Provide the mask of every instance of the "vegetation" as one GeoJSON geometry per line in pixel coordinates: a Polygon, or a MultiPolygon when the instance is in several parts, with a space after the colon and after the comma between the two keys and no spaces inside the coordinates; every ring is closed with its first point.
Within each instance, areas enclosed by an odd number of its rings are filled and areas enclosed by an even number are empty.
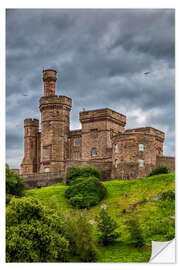
{"type": "Polygon", "coordinates": [[[120,233],[119,233],[115,231],[118,227],[118,225],[116,221],[112,219],[112,217],[108,215],[107,210],[106,210],[102,208],[98,217],[97,215],[95,219],[97,222],[98,238],[100,243],[104,244],[102,245],[107,245],[110,243],[111,243],[120,236],[120,233]]]}
{"type": "Polygon", "coordinates": [[[99,169],[89,166],[77,167],[79,166],[74,166],[67,172],[66,181],[68,185],[70,185],[74,184],[75,181],[78,177],[80,182],[80,180],[84,180],[85,178],[94,177],[98,178],[99,180],[101,177],[101,171],[99,169]]]}
{"type": "Polygon", "coordinates": [[[158,167],[156,168],[151,172],[149,176],[151,176],[161,174],[168,174],[168,168],[166,167],[158,167]]]}
{"type": "Polygon", "coordinates": [[[127,227],[130,233],[131,243],[134,247],[140,248],[144,246],[145,242],[144,238],[143,237],[142,232],[139,225],[137,218],[133,216],[134,217],[131,217],[126,221],[127,227]]]}
{"type": "Polygon", "coordinates": [[[46,206],[39,202],[40,201],[31,197],[27,198],[13,198],[10,202],[7,208],[6,213],[6,262],[62,262],[68,260],[69,248],[69,242],[62,235],[62,222],[58,215],[57,215],[51,210],[46,206]]]}
{"type": "Polygon", "coordinates": [[[10,169],[8,165],[6,165],[6,203],[8,204],[13,196],[20,197],[24,196],[24,183],[22,179],[10,169]]]}
{"type": "Polygon", "coordinates": [[[71,257],[76,257],[74,258],[78,261],[85,262],[95,262],[97,258],[97,250],[93,236],[93,227],[90,223],[86,212],[78,212],[76,213],[73,211],[68,214],[66,213],[64,216],[64,233],[65,237],[69,240],[70,246],[71,257]]]}
{"type": "Polygon", "coordinates": [[[79,183],[73,185],[69,187],[68,188],[65,192],[65,197],[69,199],[71,204],[76,207],[81,209],[84,208],[89,208],[92,206],[97,204],[105,197],[106,193],[106,189],[103,184],[96,178],[94,177],[90,177],[79,183]]]}
{"type": "MultiPolygon", "coordinates": [[[[157,175],[140,179],[125,181],[127,180],[116,180],[108,181],[103,183],[107,190],[107,194],[101,203],[108,205],[108,212],[112,219],[115,220],[118,225],[117,231],[121,235],[112,243],[105,246],[98,244],[98,238],[96,233],[97,229],[95,218],[99,214],[100,208],[100,204],[90,208],[89,210],[84,213],[91,226],[93,243],[98,250],[97,257],[97,262],[148,262],[151,256],[151,240],[158,241],[167,241],[173,239],[175,234],[175,213],[174,186],[174,173],[157,175]],[[137,219],[138,227],[145,244],[140,248],[134,246],[133,238],[129,229],[127,223],[133,217],[137,219]]],[[[35,189],[26,191],[28,197],[32,196],[39,199],[46,205],[59,211],[60,213],[71,214],[70,218],[83,211],[73,207],[65,197],[65,192],[69,187],[65,186],[62,184],[57,184],[55,185],[39,189],[35,189]]],[[[75,258],[68,261],[84,261],[74,254],[75,258]]],[[[70,240],[63,232],[63,236],[70,242],[70,240]]],[[[73,229],[69,229],[69,231],[73,231],[73,229]]]]}

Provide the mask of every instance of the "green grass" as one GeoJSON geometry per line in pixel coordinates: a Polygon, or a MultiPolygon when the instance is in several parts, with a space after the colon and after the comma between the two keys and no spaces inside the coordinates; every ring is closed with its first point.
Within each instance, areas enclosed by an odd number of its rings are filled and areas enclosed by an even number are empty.
{"type": "MultiPolygon", "coordinates": [[[[151,240],[158,241],[169,241],[173,234],[173,222],[169,220],[170,216],[175,216],[175,211],[174,202],[169,202],[158,200],[153,200],[152,197],[157,196],[163,192],[170,190],[174,191],[175,185],[175,176],[173,172],[169,174],[160,175],[134,180],[115,180],[104,182],[108,192],[107,197],[98,205],[88,210],[89,219],[94,221],[94,217],[99,213],[101,203],[105,203],[108,207],[108,213],[116,220],[119,225],[119,231],[121,232],[121,236],[115,244],[107,247],[99,246],[99,262],[145,262],[149,261],[151,254],[151,240]],[[138,218],[146,243],[145,247],[141,249],[133,248],[130,243],[129,236],[125,223],[130,216],[135,216],[138,218]],[[123,209],[126,209],[126,213],[123,215],[123,209]]],[[[26,191],[27,196],[32,196],[41,200],[51,207],[64,212],[73,210],[76,211],[80,211],[72,207],[64,196],[64,192],[68,188],[62,184],[57,184],[55,185],[43,188],[30,190],[26,191]]]]}

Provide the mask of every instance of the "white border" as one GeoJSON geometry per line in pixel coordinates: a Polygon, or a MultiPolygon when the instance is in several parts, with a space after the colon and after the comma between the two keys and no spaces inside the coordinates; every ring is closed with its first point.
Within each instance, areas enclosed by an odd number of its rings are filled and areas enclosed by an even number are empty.
{"type": "MultiPolygon", "coordinates": [[[[5,218],[4,220],[5,212],[4,208],[5,206],[5,197],[4,193],[5,187],[4,169],[5,159],[5,8],[176,8],[176,19],[178,30],[176,33],[180,33],[179,28],[179,21],[180,15],[178,3],[179,1],[168,0],[160,1],[155,0],[145,1],[135,0],[137,1],[128,0],[124,1],[116,0],[107,1],[99,0],[83,1],[77,0],[67,1],[39,1],[35,0],[27,1],[9,1],[7,0],[0,4],[0,40],[1,44],[0,57],[0,63],[1,67],[0,71],[1,80],[0,115],[0,125],[1,129],[0,134],[1,149],[0,168],[0,229],[0,259],[1,269],[8,269],[12,267],[13,269],[30,269],[43,267],[43,269],[48,269],[51,267],[59,269],[60,268],[71,268],[84,269],[84,267],[88,269],[97,267],[98,269],[102,267],[105,270],[110,268],[117,269],[132,269],[132,267],[136,269],[144,269],[144,267],[162,268],[165,269],[170,267],[177,268],[179,263],[178,257],[176,260],[177,264],[172,265],[166,264],[157,265],[147,264],[128,264],[110,263],[86,264],[80,263],[72,264],[66,263],[68,264],[31,264],[4,264],[5,256],[5,244],[4,240],[5,236],[5,218]]],[[[177,103],[180,99],[180,96],[178,86],[178,75],[176,79],[176,138],[180,138],[180,135],[178,123],[180,121],[178,118],[180,109],[178,108],[177,103]]],[[[178,185],[179,175],[178,164],[179,158],[178,154],[179,150],[179,143],[177,139],[176,142],[176,164],[177,170],[176,179],[177,205],[179,205],[178,185]]],[[[176,239],[179,238],[178,228],[179,226],[179,216],[176,208],[177,219],[176,222],[176,239]]],[[[178,34],[176,36],[176,59],[178,59],[178,52],[180,47],[178,34]]],[[[178,70],[178,63],[176,63],[176,70],[178,70]]],[[[178,248],[178,242],[175,247],[178,248]]]]}

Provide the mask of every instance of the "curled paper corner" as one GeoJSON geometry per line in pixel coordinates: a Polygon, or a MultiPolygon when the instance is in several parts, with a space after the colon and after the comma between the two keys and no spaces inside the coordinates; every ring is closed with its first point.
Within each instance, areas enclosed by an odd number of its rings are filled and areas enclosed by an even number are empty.
{"type": "Polygon", "coordinates": [[[151,263],[175,263],[175,239],[165,242],[152,241],[152,252],[151,257],[149,261],[151,263]]]}

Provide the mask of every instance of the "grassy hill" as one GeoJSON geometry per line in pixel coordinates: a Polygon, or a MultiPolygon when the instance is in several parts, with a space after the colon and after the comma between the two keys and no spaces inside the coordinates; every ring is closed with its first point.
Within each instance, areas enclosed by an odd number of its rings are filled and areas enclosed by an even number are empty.
{"type": "MultiPolygon", "coordinates": [[[[101,204],[104,203],[108,206],[108,212],[118,223],[121,236],[114,244],[107,247],[99,246],[99,262],[148,262],[151,256],[151,240],[158,241],[167,241],[174,238],[174,218],[175,212],[174,201],[161,200],[161,193],[168,191],[174,191],[175,185],[175,176],[173,172],[169,174],[160,175],[134,180],[115,180],[104,182],[108,192],[107,197],[98,205],[87,211],[90,222],[93,222],[95,217],[99,212],[101,204]],[[130,216],[134,216],[137,218],[146,241],[145,247],[141,249],[133,248],[130,243],[129,237],[129,233],[125,224],[130,216]]],[[[64,192],[68,188],[62,184],[58,184],[40,189],[26,190],[27,196],[32,196],[41,200],[51,207],[63,212],[70,211],[80,211],[72,207],[64,196],[64,192]]]]}

